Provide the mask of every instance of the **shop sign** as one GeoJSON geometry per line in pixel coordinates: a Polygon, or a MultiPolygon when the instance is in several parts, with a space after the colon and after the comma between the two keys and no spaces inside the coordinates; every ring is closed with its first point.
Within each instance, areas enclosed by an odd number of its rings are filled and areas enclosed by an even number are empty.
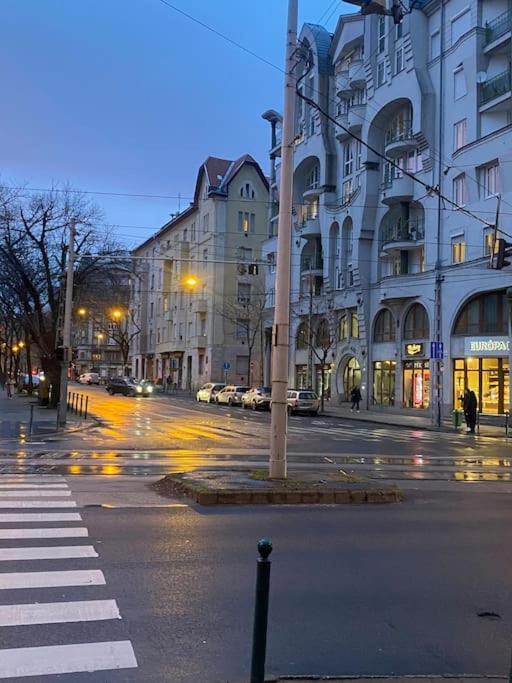
{"type": "Polygon", "coordinates": [[[508,354],[510,347],[510,342],[508,337],[471,338],[466,337],[464,341],[464,352],[466,356],[498,356],[508,354]]]}
{"type": "Polygon", "coordinates": [[[411,344],[406,344],[405,349],[405,354],[408,356],[414,356],[423,355],[424,351],[424,348],[422,343],[409,343],[411,344]]]}

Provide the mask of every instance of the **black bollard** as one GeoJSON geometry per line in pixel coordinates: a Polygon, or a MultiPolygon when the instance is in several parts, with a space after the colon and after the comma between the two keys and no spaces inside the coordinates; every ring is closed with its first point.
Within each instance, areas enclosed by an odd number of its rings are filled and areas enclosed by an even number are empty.
{"type": "Polygon", "coordinates": [[[82,417],[83,399],[84,398],[83,394],[81,394],[80,399],[80,407],[79,411],[80,417],[82,417]]]}
{"type": "Polygon", "coordinates": [[[85,420],[87,419],[88,411],[88,404],[89,398],[90,397],[86,396],[85,407],[85,414],[84,418],[85,420]]]}
{"type": "Polygon", "coordinates": [[[257,571],[255,605],[253,635],[253,642],[250,683],[264,683],[265,675],[265,666],[268,612],[271,563],[268,558],[272,551],[272,543],[270,539],[263,538],[258,543],[258,549],[260,556],[257,561],[257,571]]]}

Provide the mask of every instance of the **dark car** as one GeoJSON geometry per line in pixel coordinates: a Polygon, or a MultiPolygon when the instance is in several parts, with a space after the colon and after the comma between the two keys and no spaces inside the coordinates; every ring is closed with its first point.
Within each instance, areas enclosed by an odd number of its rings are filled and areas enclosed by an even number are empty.
{"type": "Polygon", "coordinates": [[[124,377],[113,377],[108,380],[106,387],[106,391],[111,395],[117,394],[121,394],[127,396],[135,396],[137,392],[136,391],[136,385],[134,381],[128,378],[124,377]]]}

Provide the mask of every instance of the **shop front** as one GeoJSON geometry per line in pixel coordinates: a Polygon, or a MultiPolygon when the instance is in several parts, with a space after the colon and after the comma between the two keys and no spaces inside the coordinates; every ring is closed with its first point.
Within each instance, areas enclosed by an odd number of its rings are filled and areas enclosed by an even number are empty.
{"type": "Polygon", "coordinates": [[[425,409],[429,407],[430,401],[430,364],[429,360],[424,358],[426,344],[417,342],[405,344],[404,352],[406,357],[403,361],[403,405],[405,408],[420,409],[425,409]]]}
{"type": "Polygon", "coordinates": [[[395,406],[396,371],[396,360],[382,360],[373,362],[373,404],[383,406],[395,406]]]}
{"type": "Polygon", "coordinates": [[[453,350],[453,406],[461,408],[461,400],[466,388],[473,390],[477,396],[479,413],[502,414],[509,410],[509,339],[504,336],[483,338],[475,337],[467,337],[456,340],[458,348],[453,350]]]}

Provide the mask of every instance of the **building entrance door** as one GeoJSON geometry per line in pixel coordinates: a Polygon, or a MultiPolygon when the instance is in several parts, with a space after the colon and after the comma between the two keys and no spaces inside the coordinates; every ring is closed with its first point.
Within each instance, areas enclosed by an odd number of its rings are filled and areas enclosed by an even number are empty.
{"type": "Polygon", "coordinates": [[[357,387],[361,388],[361,371],[359,362],[355,357],[351,357],[346,364],[343,377],[344,397],[347,402],[350,398],[350,394],[353,388],[357,386],[357,387]]]}

